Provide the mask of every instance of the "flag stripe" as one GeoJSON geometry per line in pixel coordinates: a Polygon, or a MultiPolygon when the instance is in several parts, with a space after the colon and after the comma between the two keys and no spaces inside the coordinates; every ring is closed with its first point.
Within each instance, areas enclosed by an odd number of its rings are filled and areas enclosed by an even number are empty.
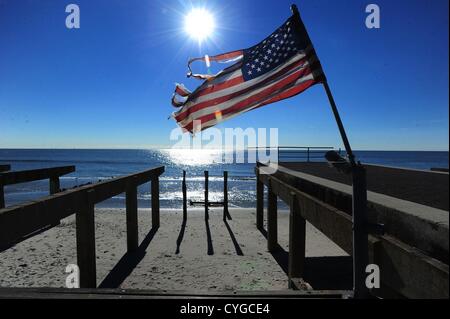
{"type": "MultiPolygon", "coordinates": [[[[232,87],[233,84],[229,84],[225,81],[217,83],[216,81],[212,83],[208,80],[208,85],[204,88],[201,87],[197,90],[191,95],[190,100],[203,96],[212,92],[217,92],[224,89],[232,87]]],[[[282,69],[293,62],[297,61],[305,57],[311,57],[315,55],[311,47],[309,47],[305,50],[300,52],[296,55],[291,58],[284,64],[270,71],[275,72],[282,69]]],[[[243,74],[239,68],[239,72],[234,72],[232,75],[237,77],[243,74]]],[[[256,79],[246,82],[254,83],[256,79]]],[[[216,79],[219,80],[221,75],[220,73],[216,79]]],[[[265,76],[262,76],[260,78],[264,80],[265,76]]],[[[239,82],[234,85],[240,84],[239,82]]],[[[231,77],[228,79],[231,80],[231,77]]]]}
{"type": "Polygon", "coordinates": [[[236,91],[235,87],[228,88],[218,92],[214,92],[206,96],[194,100],[189,103],[186,103],[185,107],[179,113],[175,114],[175,118],[177,121],[181,121],[189,115],[199,110],[209,106],[215,105],[239,96],[248,92],[251,90],[259,88],[261,85],[268,84],[280,77],[285,75],[289,72],[296,71],[299,67],[303,67],[307,61],[304,55],[300,54],[291,60],[294,61],[289,65],[284,65],[284,68],[275,70],[253,80],[247,81],[239,86],[240,91],[236,91]]]}
{"type": "Polygon", "coordinates": [[[252,94],[257,93],[272,85],[284,80],[285,78],[293,79],[297,78],[303,74],[305,69],[309,69],[309,65],[306,61],[301,63],[299,61],[294,63],[295,67],[288,72],[275,74],[262,83],[257,83],[253,86],[242,91],[218,98],[213,100],[209,100],[203,103],[200,103],[191,107],[185,112],[176,117],[176,120],[180,122],[179,124],[183,125],[186,121],[198,116],[201,116],[206,113],[211,112],[210,108],[214,110],[214,112],[220,111],[233,103],[249,96],[252,94]]]}
{"type": "MultiPolygon", "coordinates": [[[[284,88],[275,93],[273,99],[277,101],[299,94],[313,85],[318,83],[310,76],[297,80],[292,88],[285,92],[283,92],[284,88]]],[[[207,128],[215,125],[220,122],[230,119],[238,115],[268,104],[271,103],[270,99],[266,101],[262,101],[241,110],[237,112],[233,112],[229,111],[222,115],[222,119],[220,121],[215,118],[207,121],[203,118],[196,119],[196,121],[201,121],[201,129],[203,130],[207,128]]],[[[192,132],[193,128],[193,122],[190,122],[184,129],[188,131],[192,132]]]]}
{"type": "MultiPolygon", "coordinates": [[[[237,101],[232,101],[224,103],[220,108],[213,107],[200,111],[195,114],[195,120],[200,119],[202,122],[210,120],[216,117],[216,113],[219,112],[223,115],[227,114],[234,111],[238,111],[240,108],[244,108],[260,100],[266,96],[273,94],[273,93],[298,80],[306,77],[310,75],[311,79],[314,79],[312,75],[309,67],[306,67],[274,83],[268,87],[263,87],[261,90],[253,91],[241,97],[241,99],[237,101]]],[[[193,117],[189,117],[188,121],[180,121],[179,124],[185,127],[192,122],[193,117]]]]}
{"type": "Polygon", "coordinates": [[[307,68],[297,71],[296,73],[285,78],[280,79],[269,86],[265,86],[257,90],[250,92],[235,99],[225,102],[220,105],[207,108],[199,111],[194,114],[188,118],[178,123],[180,126],[184,126],[191,121],[202,117],[209,114],[222,114],[231,107],[235,106],[236,104],[242,107],[246,107],[245,103],[247,103],[253,100],[248,100],[255,96],[261,98],[266,94],[269,95],[273,93],[278,87],[291,83],[297,79],[301,79],[303,77],[308,76],[309,69],[307,68]]]}
{"type": "Polygon", "coordinates": [[[176,93],[183,97],[189,96],[191,93],[190,91],[181,84],[176,84],[176,88],[175,93],[176,93]]]}

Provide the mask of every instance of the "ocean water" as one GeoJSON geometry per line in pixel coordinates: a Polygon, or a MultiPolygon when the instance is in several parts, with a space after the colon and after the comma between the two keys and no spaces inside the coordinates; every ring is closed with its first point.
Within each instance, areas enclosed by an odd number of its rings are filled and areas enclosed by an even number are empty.
{"type": "MultiPolygon", "coordinates": [[[[165,149],[157,150],[119,150],[41,149],[0,149],[0,164],[11,164],[12,170],[21,170],[70,165],[76,165],[76,172],[61,177],[61,187],[66,188],[107,179],[113,177],[132,173],[161,165],[165,166],[165,172],[160,178],[160,203],[162,208],[180,208],[182,204],[181,180],[183,170],[187,171],[188,200],[203,200],[204,182],[203,174],[204,170],[209,170],[209,200],[214,201],[220,201],[223,197],[223,182],[222,175],[224,170],[229,171],[229,199],[231,207],[254,207],[256,195],[254,169],[255,164],[250,163],[234,164],[224,164],[224,152],[215,150],[197,150],[193,151],[165,149]]],[[[433,167],[449,167],[449,152],[377,151],[354,151],[360,162],[409,168],[426,169],[433,167]]],[[[14,205],[48,195],[48,180],[5,186],[5,200],[7,206],[14,205]]],[[[150,207],[150,183],[139,186],[138,192],[139,207],[150,207]]],[[[97,205],[101,207],[124,207],[125,201],[124,193],[97,205]]],[[[280,160],[286,159],[295,160],[295,156],[302,157],[296,152],[287,153],[280,153],[280,160]]],[[[321,160],[323,154],[314,154],[320,158],[314,160],[321,160]]]]}

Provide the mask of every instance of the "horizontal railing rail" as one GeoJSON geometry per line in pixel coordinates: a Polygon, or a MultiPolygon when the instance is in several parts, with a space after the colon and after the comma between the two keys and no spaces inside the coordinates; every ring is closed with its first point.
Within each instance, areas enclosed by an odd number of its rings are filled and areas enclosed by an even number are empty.
{"type": "Polygon", "coordinates": [[[73,172],[75,171],[75,166],[60,166],[62,167],[57,167],[37,169],[29,170],[0,172],[0,208],[5,208],[4,190],[4,186],[41,180],[45,179],[49,179],[49,193],[52,194],[56,193],[60,191],[60,182],[59,177],[73,172]]]}

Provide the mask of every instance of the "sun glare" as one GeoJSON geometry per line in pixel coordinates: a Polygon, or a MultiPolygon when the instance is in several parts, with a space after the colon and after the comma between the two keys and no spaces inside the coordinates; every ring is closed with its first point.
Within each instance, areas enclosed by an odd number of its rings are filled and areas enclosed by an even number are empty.
{"type": "Polygon", "coordinates": [[[188,35],[194,39],[198,40],[200,42],[210,37],[215,27],[214,18],[212,14],[205,9],[201,8],[197,8],[191,10],[185,17],[185,30],[188,35]]]}

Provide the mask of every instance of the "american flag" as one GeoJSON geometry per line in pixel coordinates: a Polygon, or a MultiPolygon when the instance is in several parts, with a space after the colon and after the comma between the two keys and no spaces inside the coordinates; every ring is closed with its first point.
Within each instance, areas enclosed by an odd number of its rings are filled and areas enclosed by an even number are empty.
{"type": "Polygon", "coordinates": [[[248,49],[234,51],[214,56],[191,59],[188,64],[189,71],[188,76],[205,80],[195,91],[191,92],[183,85],[177,84],[172,100],[172,104],[180,109],[171,115],[181,128],[192,133],[214,126],[218,123],[253,109],[297,95],[313,85],[325,80],[321,66],[305,28],[298,14],[294,14],[286,22],[260,43],[248,49]],[[190,66],[193,61],[217,62],[224,63],[236,62],[215,75],[193,74],[190,66]]]}

